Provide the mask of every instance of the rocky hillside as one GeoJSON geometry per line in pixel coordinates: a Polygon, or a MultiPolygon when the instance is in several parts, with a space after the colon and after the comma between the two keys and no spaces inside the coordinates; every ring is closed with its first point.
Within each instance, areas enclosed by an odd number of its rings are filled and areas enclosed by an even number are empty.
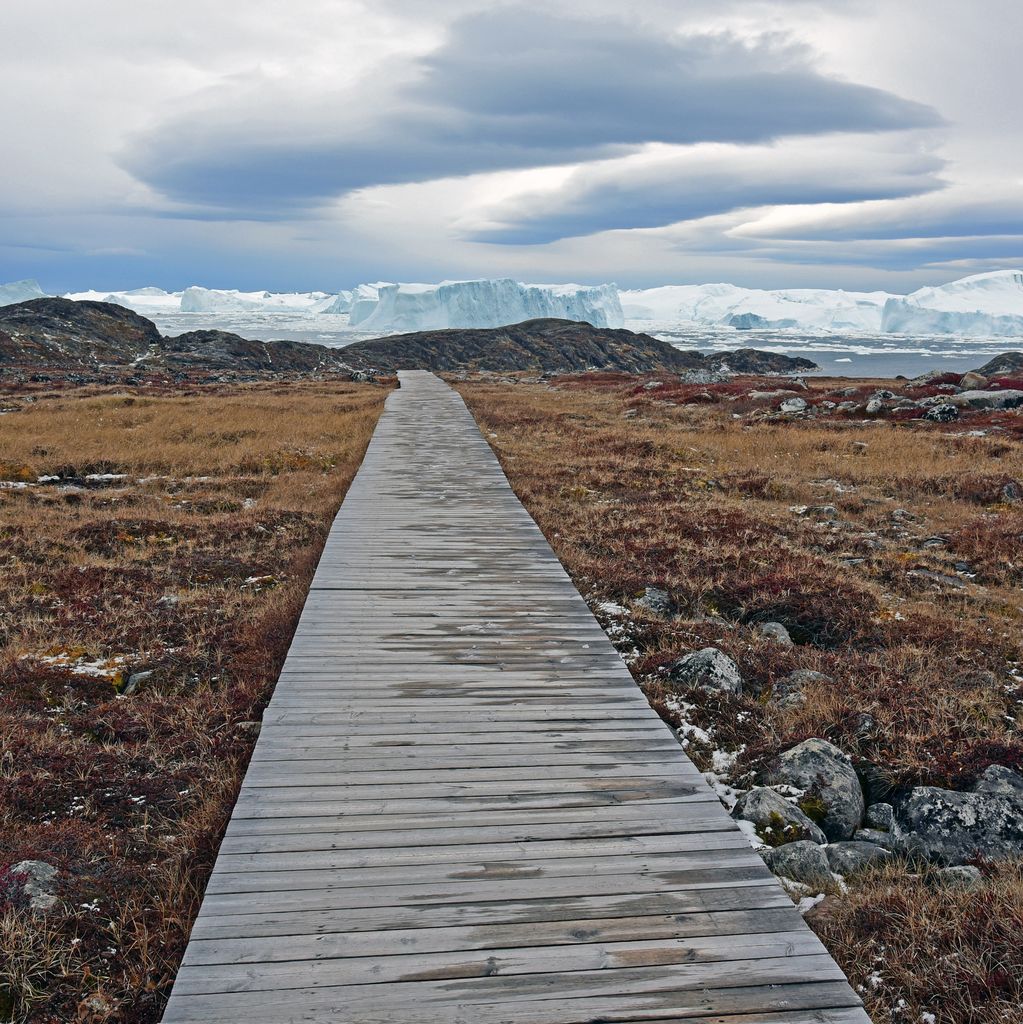
{"type": "Polygon", "coordinates": [[[792,372],[817,368],[811,361],[749,350],[705,356],[698,352],[680,350],[651,336],[622,329],[596,328],[587,323],[558,319],[536,319],[503,327],[480,329],[449,329],[398,335],[355,343],[345,349],[345,358],[353,365],[371,367],[387,372],[403,369],[428,369],[436,371],[478,370],[500,372],[535,370],[547,372],[575,372],[594,368],[634,373],[715,369],[724,363],[736,373],[792,372]]]}
{"type": "Polygon", "coordinates": [[[106,302],[76,301],[59,298],[40,298],[0,308],[0,366],[47,369],[91,369],[132,365],[141,369],[260,371],[299,373],[320,370],[346,371],[350,368],[338,348],[289,341],[255,342],[227,332],[212,330],[193,331],[176,337],[164,337],[150,320],[122,306],[106,302]]]}
{"type": "Polygon", "coordinates": [[[103,363],[131,364],[161,342],[161,337],[154,323],[127,308],[107,303],[84,301],[78,302],[60,298],[39,298],[0,308],[0,365],[82,367],[103,363]]]}

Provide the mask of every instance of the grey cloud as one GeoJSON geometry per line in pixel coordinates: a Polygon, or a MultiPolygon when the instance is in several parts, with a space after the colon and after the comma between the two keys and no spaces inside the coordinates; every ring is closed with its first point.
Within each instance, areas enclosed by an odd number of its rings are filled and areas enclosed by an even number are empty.
{"type": "Polygon", "coordinates": [[[657,156],[643,162],[633,158],[581,166],[556,190],[517,197],[504,203],[495,211],[499,226],[475,233],[476,239],[509,244],[535,244],[614,229],[651,228],[764,205],[844,203],[914,195],[941,188],[942,161],[931,155],[872,147],[868,138],[859,136],[782,142],[772,146],[696,146],[657,156]]]}
{"type": "Polygon", "coordinates": [[[704,141],[758,143],[785,136],[840,131],[877,132],[938,124],[934,110],[884,91],[830,78],[815,69],[804,51],[774,36],[750,45],[725,36],[670,36],[632,22],[563,18],[517,8],[498,8],[457,20],[442,47],[408,65],[384,70],[358,92],[332,96],[288,94],[278,82],[256,78],[223,99],[208,95],[199,107],[135,138],[122,157],[124,167],[178,202],[234,209],[270,208],[289,215],[295,208],[373,185],[406,183],[487,171],[579,162],[624,154],[650,142],[685,144],[704,141]]]}

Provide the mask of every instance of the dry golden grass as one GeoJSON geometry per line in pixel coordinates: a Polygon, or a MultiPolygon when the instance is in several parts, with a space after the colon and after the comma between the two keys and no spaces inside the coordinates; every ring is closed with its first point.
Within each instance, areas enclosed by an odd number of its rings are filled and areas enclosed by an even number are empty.
{"type": "MultiPolygon", "coordinates": [[[[713,644],[735,658],[749,687],[742,697],[685,693],[690,721],[712,733],[718,746],[737,753],[733,782],[748,786],[765,759],[810,736],[825,737],[853,756],[876,788],[872,796],[922,782],[965,787],[991,762],[1023,769],[1023,690],[1020,685],[1023,510],[1001,496],[1005,483],[1023,480],[1022,417],[1016,413],[968,416],[958,425],[824,418],[780,422],[764,414],[770,403],[746,398],[751,385],[768,390],[778,383],[740,382],[710,388],[650,389],[619,375],[593,375],[545,384],[458,383],[517,492],[594,608],[607,599],[629,607],[648,585],[668,590],[678,615],[666,618],[634,608],[611,632],[654,707],[675,724],[675,690],[661,669],[683,653],[713,644]],[[771,696],[776,681],[795,669],[816,669],[831,680],[806,686],[804,704],[785,707],[771,696]],[[788,648],[764,637],[756,627],[765,621],[782,621],[797,643],[788,648]]],[[[980,893],[924,897],[924,884],[905,875],[890,883],[856,882],[825,936],[881,1023],[918,1024],[921,1007],[944,1024],[1004,1022],[1008,995],[997,974],[975,982],[969,1013],[929,971],[945,955],[934,936],[961,950],[958,979],[980,960],[1004,961],[999,920],[1023,915],[1019,877],[1010,869],[993,873],[980,893]],[[886,891],[898,891],[915,911],[912,949],[900,954],[895,900],[885,907],[886,891]],[[885,965],[875,965],[870,914],[854,915],[851,907],[868,907],[892,934],[885,965]],[[949,900],[975,907],[969,921],[943,917],[949,900]],[[883,986],[866,981],[877,969],[883,986]]],[[[712,752],[695,744],[690,751],[701,768],[710,768],[712,752]]],[[[835,388],[827,382],[811,382],[811,400],[835,388]]]]}
{"type": "Polygon", "coordinates": [[[2,559],[0,586],[0,938],[6,955],[0,966],[0,1019],[37,1022],[158,1020],[255,736],[254,730],[283,660],[327,529],[365,450],[388,389],[374,385],[304,383],[196,389],[156,397],[77,391],[49,394],[0,419],[0,479],[29,485],[0,488],[2,559]],[[41,859],[58,866],[61,908],[42,919],[30,913],[6,867],[25,859],[41,859]],[[34,483],[53,474],[63,482],[34,483]]]}

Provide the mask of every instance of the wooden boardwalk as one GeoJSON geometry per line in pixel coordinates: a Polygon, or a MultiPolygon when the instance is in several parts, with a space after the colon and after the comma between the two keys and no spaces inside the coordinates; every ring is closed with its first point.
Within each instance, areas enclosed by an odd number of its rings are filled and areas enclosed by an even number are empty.
{"type": "Polygon", "coordinates": [[[723,1024],[870,1024],[856,995],[645,699],[520,502],[458,395],[430,373],[403,372],[330,535],[248,771],[163,1021],[167,1022],[350,1022],[354,1024],[556,1024],[696,1019],[723,1024]]]}

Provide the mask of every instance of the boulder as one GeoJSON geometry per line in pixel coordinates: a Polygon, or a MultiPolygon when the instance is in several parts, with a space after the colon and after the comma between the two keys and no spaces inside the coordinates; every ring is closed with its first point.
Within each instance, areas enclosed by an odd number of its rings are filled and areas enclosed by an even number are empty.
{"type": "Polygon", "coordinates": [[[798,669],[773,682],[770,697],[783,707],[793,707],[802,704],[805,699],[803,691],[806,684],[813,683],[832,684],[832,679],[822,673],[807,669],[798,669]]]}
{"type": "Polygon", "coordinates": [[[894,830],[887,831],[874,828],[861,828],[854,832],[852,841],[858,843],[868,843],[895,852],[904,852],[906,848],[905,839],[896,827],[894,830]]]}
{"type": "Polygon", "coordinates": [[[804,812],[786,800],[774,790],[766,787],[756,787],[741,796],[732,811],[732,817],[752,822],[763,840],[773,847],[790,842],[808,839],[820,845],[826,842],[825,834],[804,812]]]}
{"type": "Polygon", "coordinates": [[[791,843],[772,849],[761,851],[761,855],[767,865],[774,874],[812,886],[822,883],[830,882],[832,877],[827,856],[824,848],[811,841],[805,840],[791,843]]]}
{"type": "Polygon", "coordinates": [[[817,821],[831,842],[849,839],[862,822],[865,806],[863,791],[851,760],[839,749],[823,739],[812,738],[781,754],[767,770],[763,780],[769,784],[787,784],[804,790],[806,795],[800,802],[801,808],[817,821]]]}
{"type": "Polygon", "coordinates": [[[54,891],[57,869],[43,860],[24,860],[12,866],[11,873],[16,876],[23,876],[22,889],[29,902],[30,909],[40,912],[48,910],[58,902],[54,891]]]}
{"type": "Polygon", "coordinates": [[[667,618],[672,616],[675,610],[669,594],[665,589],[647,586],[644,591],[643,595],[633,603],[636,607],[655,615],[667,618]]]}
{"type": "Polygon", "coordinates": [[[734,661],[717,648],[709,647],[681,657],[669,666],[669,677],[675,682],[685,686],[698,687],[713,691],[740,693],[743,687],[743,681],[738,668],[734,661]]]}
{"type": "Polygon", "coordinates": [[[864,821],[868,827],[884,831],[891,831],[894,824],[894,807],[889,803],[880,802],[869,805],[866,810],[864,821]]]}
{"type": "Polygon", "coordinates": [[[982,409],[1010,409],[1023,405],[1023,390],[1011,389],[1001,389],[999,390],[975,390],[965,391],[948,397],[947,402],[955,406],[982,409]]]}
{"type": "Polygon", "coordinates": [[[945,885],[971,889],[976,888],[982,884],[982,874],[977,866],[969,865],[958,865],[940,869],[935,872],[936,878],[945,885]]]}
{"type": "Polygon", "coordinates": [[[973,792],[1006,797],[1012,800],[1023,801],[1023,775],[1003,766],[997,765],[990,765],[982,774],[973,788],[973,792]]]}
{"type": "Polygon", "coordinates": [[[833,872],[845,876],[866,868],[892,859],[893,855],[890,851],[872,843],[860,841],[846,841],[830,844],[824,848],[830,868],[833,872]]]}
{"type": "Polygon", "coordinates": [[[793,646],[793,642],[789,633],[785,626],[779,622],[772,621],[760,624],[759,631],[762,635],[785,646],[793,646]]]}
{"type": "Polygon", "coordinates": [[[946,423],[958,420],[959,416],[959,410],[955,406],[943,401],[934,405],[924,414],[924,419],[933,422],[946,423]]]}
{"type": "Polygon", "coordinates": [[[882,399],[876,397],[869,400],[866,406],[865,410],[867,414],[874,415],[881,413],[884,409],[884,403],[882,399]]]}
{"type": "Polygon", "coordinates": [[[908,834],[909,848],[936,863],[947,865],[963,864],[978,855],[992,860],[1023,856],[1023,792],[1019,792],[997,772],[977,785],[989,787],[975,792],[961,792],[932,787],[916,787],[896,806],[896,821],[908,834]]]}
{"type": "Polygon", "coordinates": [[[780,402],[779,409],[782,413],[791,414],[799,414],[805,412],[807,408],[807,403],[802,397],[793,397],[780,402]]]}
{"type": "Polygon", "coordinates": [[[988,378],[975,371],[969,371],[960,379],[959,384],[960,387],[967,390],[982,389],[988,384],[988,378]]]}

